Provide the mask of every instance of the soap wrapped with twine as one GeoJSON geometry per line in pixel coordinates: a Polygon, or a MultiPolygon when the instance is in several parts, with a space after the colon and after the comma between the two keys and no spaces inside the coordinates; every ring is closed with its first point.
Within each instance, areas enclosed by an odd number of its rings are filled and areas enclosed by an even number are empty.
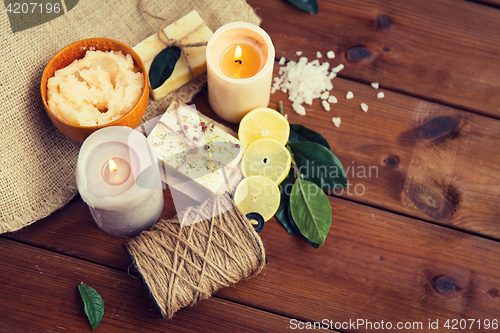
{"type": "MultiPolygon", "coordinates": [[[[242,152],[240,141],[236,140],[237,135],[233,130],[200,113],[194,107],[175,100],[169,107],[161,118],[156,118],[142,128],[152,145],[157,151],[162,179],[172,189],[176,190],[172,195],[177,211],[182,212],[195,201],[201,203],[205,201],[216,192],[220,194],[226,190],[233,191],[236,186],[242,178],[240,161],[242,152]],[[208,181],[217,184],[217,191],[209,190],[200,184],[208,181]],[[221,133],[228,133],[231,137],[223,137],[221,133]],[[185,200],[186,195],[190,200],[185,200]],[[177,192],[182,193],[179,197],[177,192]],[[222,181],[226,183],[225,187],[222,181]]],[[[202,220],[196,219],[186,220],[179,216],[182,221],[181,225],[197,223],[202,220]]]]}
{"type": "Polygon", "coordinates": [[[197,207],[192,207],[183,215],[183,219],[200,218],[204,221],[185,227],[180,227],[181,223],[177,217],[167,220],[161,220],[149,230],[142,233],[129,241],[125,247],[157,306],[163,318],[172,318],[175,312],[184,307],[195,305],[199,300],[207,299],[218,290],[259,274],[265,266],[266,258],[262,241],[246,217],[236,206],[228,193],[220,196],[213,197],[197,207]]]}
{"type": "MultiPolygon", "coordinates": [[[[195,79],[196,77],[190,64],[185,48],[206,46],[208,42],[206,41],[202,42],[190,43],[182,43],[182,40],[184,40],[202,28],[202,27],[207,26],[205,22],[199,25],[194,29],[186,35],[178,39],[169,38],[166,34],[164,30],[170,23],[168,19],[160,16],[156,15],[147,9],[145,5],[143,0],[139,0],[139,5],[142,11],[146,14],[150,16],[164,22],[156,33],[159,41],[164,44],[164,48],[176,47],[180,49],[184,57],[192,79],[195,79]]],[[[163,50],[158,50],[158,52],[155,56],[161,51],[163,50]]],[[[151,59],[142,59],[146,61],[151,59]]]]}

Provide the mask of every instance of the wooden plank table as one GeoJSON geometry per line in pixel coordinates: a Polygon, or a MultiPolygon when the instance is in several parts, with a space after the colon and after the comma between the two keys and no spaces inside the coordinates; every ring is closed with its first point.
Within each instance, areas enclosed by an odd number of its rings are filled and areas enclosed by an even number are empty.
{"type": "MultiPolygon", "coordinates": [[[[248,0],[263,18],[262,27],[270,34],[276,48],[276,59],[298,60],[297,50],[312,61],[319,50],[332,67],[342,63],[345,67],[334,80],[332,93],[340,100],[326,113],[316,99],[304,118],[293,112],[286,94],[279,92],[272,95],[271,108],[283,99],[290,123],[302,124],[323,134],[347,170],[351,192],[329,193],[333,216],[332,227],[324,245],[314,249],[296,236],[290,236],[274,217],[261,234],[269,263],[259,276],[218,292],[211,299],[179,311],[172,320],[162,320],[142,283],[130,269],[131,263],[122,246],[124,240],[107,235],[95,225],[86,205],[78,196],[61,210],[20,231],[0,236],[0,247],[3,258],[0,267],[0,332],[90,332],[77,287],[82,280],[101,292],[106,308],[104,318],[95,331],[102,332],[283,331],[320,323],[321,327],[341,332],[499,332],[500,322],[500,1],[494,0],[473,2],[457,0],[383,0],[319,1],[319,15],[309,15],[282,1],[248,0]],[[343,119],[340,128],[334,127],[330,119],[335,116],[343,119]],[[367,114],[360,110],[360,102],[370,105],[367,114]],[[347,90],[354,92],[354,100],[344,99],[347,90]],[[328,60],[325,55],[331,49],[337,58],[328,60]],[[381,89],[376,91],[369,85],[379,81],[381,89]],[[385,92],[385,99],[376,99],[379,90],[385,92]]],[[[213,117],[204,92],[193,101],[203,113],[213,117]]],[[[168,218],[175,214],[170,193],[166,190],[163,217],[168,218]]]]}

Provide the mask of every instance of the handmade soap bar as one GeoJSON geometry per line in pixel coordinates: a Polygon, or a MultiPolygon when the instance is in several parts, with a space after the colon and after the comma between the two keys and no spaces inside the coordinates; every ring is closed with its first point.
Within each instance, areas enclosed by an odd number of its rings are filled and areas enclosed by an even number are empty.
{"type": "MultiPolygon", "coordinates": [[[[195,9],[175,22],[162,29],[167,38],[179,41],[182,44],[191,44],[199,42],[207,42],[213,34],[213,33],[206,25],[195,9]]],[[[193,79],[188,67],[185,56],[181,55],[170,77],[159,87],[155,89],[150,89],[152,95],[154,99],[158,99],[179,88],[193,79]]],[[[160,39],[158,34],[154,34],[139,43],[133,48],[142,59],[148,72],[156,55],[164,49],[165,45],[160,39]]],[[[198,47],[185,47],[184,50],[194,75],[196,77],[206,72],[206,46],[200,46],[198,47]]]]}
{"type": "Polygon", "coordinates": [[[227,189],[228,183],[234,174],[240,172],[238,164],[246,146],[236,138],[225,131],[213,121],[201,115],[193,108],[173,102],[149,135],[148,139],[154,148],[157,157],[161,162],[164,175],[169,186],[174,188],[190,196],[199,201],[205,199],[209,196],[227,189]]]}

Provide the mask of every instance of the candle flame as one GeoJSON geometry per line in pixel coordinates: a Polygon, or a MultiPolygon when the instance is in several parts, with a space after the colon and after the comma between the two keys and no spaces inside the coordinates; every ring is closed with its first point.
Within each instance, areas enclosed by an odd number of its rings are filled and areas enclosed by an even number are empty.
{"type": "Polygon", "coordinates": [[[241,64],[242,64],[242,50],[240,46],[238,44],[235,50],[235,62],[237,62],[241,64]]]}
{"type": "Polygon", "coordinates": [[[108,164],[109,170],[112,174],[113,173],[117,171],[117,167],[116,164],[113,159],[109,159],[108,164]]]}

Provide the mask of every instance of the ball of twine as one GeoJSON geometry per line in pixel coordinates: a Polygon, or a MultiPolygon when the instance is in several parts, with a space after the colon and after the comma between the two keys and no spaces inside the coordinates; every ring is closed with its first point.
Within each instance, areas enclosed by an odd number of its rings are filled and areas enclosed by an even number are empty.
{"type": "Polygon", "coordinates": [[[199,206],[184,213],[183,217],[188,219],[202,217],[203,221],[181,228],[178,217],[160,221],[149,230],[142,233],[129,241],[125,246],[144,282],[155,302],[163,318],[171,318],[178,309],[196,304],[199,300],[207,299],[218,290],[259,274],[265,266],[265,251],[261,240],[247,219],[234,203],[228,194],[210,199],[199,206]]]}

